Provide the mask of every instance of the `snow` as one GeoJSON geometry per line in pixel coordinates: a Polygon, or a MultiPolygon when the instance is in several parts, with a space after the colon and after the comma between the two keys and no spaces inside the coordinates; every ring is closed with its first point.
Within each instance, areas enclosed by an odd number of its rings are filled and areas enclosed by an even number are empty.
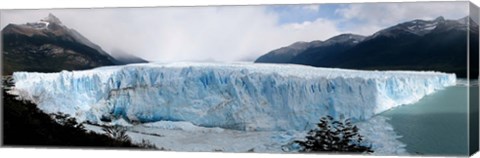
{"type": "Polygon", "coordinates": [[[197,126],[212,128],[207,130],[222,130],[214,127],[246,131],[287,131],[291,130],[304,131],[312,128],[321,116],[329,115],[339,118],[351,118],[355,121],[367,120],[377,114],[397,106],[416,102],[424,96],[446,87],[457,84],[455,74],[432,72],[386,71],[365,71],[323,68],[295,65],[236,63],[149,63],[120,66],[113,66],[81,71],[64,71],[57,73],[14,72],[13,77],[16,86],[10,92],[17,94],[20,98],[30,100],[37,104],[39,108],[48,113],[62,112],[74,116],[80,121],[88,120],[95,123],[104,124],[100,119],[109,118],[121,124],[132,122],[156,122],[145,124],[160,128],[190,130],[197,126]],[[170,122],[184,122],[174,126],[170,122]]]}
{"type": "Polygon", "coordinates": [[[439,17],[434,20],[429,21],[423,20],[415,20],[399,24],[395,26],[384,29],[375,33],[371,36],[367,37],[367,40],[369,40],[379,36],[394,37],[398,34],[394,32],[400,31],[399,30],[408,32],[419,36],[423,36],[431,32],[435,29],[436,29],[438,25],[445,23],[443,17],[439,17]]]}
{"type": "MultiPolygon", "coordinates": [[[[295,140],[303,140],[306,135],[306,131],[243,131],[215,128],[207,128],[194,125],[188,122],[159,121],[159,122],[141,124],[127,127],[127,135],[136,143],[141,143],[144,139],[154,144],[160,149],[179,151],[190,151],[209,152],[213,151],[236,152],[244,152],[251,151],[265,153],[277,153],[286,151],[290,152],[294,152],[298,150],[298,146],[292,143],[295,140]]],[[[359,132],[364,138],[366,145],[371,145],[375,155],[407,155],[405,148],[406,145],[396,139],[400,137],[393,131],[393,127],[387,122],[388,119],[382,116],[375,116],[367,121],[356,123],[359,128],[359,132]]],[[[101,134],[105,133],[100,126],[85,124],[85,129],[101,134]]]]}
{"type": "MultiPolygon", "coordinates": [[[[189,130],[175,129],[171,129],[160,127],[155,127],[141,124],[133,126],[126,127],[127,133],[134,143],[140,143],[144,140],[148,140],[149,142],[154,144],[160,149],[179,151],[189,151],[210,152],[214,151],[235,152],[247,152],[253,149],[254,152],[260,152],[277,153],[282,152],[282,146],[289,143],[294,140],[304,136],[301,132],[281,131],[243,131],[223,129],[219,130],[195,126],[191,126],[189,130]]],[[[85,124],[85,128],[90,131],[102,134],[105,133],[100,126],[95,125],[85,124]]],[[[180,127],[185,125],[185,122],[168,122],[172,126],[180,127]]],[[[168,121],[164,121],[160,124],[167,124],[168,121]]]]}
{"type": "Polygon", "coordinates": [[[365,137],[365,140],[371,144],[375,155],[396,155],[394,156],[409,155],[405,149],[406,145],[398,140],[402,136],[397,135],[392,125],[388,123],[389,118],[382,116],[378,115],[366,121],[357,123],[356,125],[359,129],[359,134],[365,137]]]}
{"type": "Polygon", "coordinates": [[[436,28],[437,27],[437,23],[432,23],[434,24],[426,24],[423,29],[426,30],[432,30],[436,28]]]}
{"type": "Polygon", "coordinates": [[[408,31],[414,34],[420,35],[424,35],[428,33],[436,28],[438,24],[438,22],[418,21],[422,23],[417,23],[417,21],[416,21],[412,22],[412,25],[408,26],[407,27],[408,31]]]}
{"type": "Polygon", "coordinates": [[[47,22],[51,23],[62,24],[60,20],[55,16],[53,14],[49,13],[49,15],[41,20],[43,22],[47,22]]]}
{"type": "Polygon", "coordinates": [[[252,132],[232,130],[225,130],[221,132],[202,132],[192,131],[176,130],[172,132],[172,130],[151,128],[143,126],[133,126],[127,133],[132,139],[135,142],[140,142],[143,140],[148,140],[159,148],[164,148],[168,150],[181,151],[190,151],[209,152],[213,151],[236,152],[246,152],[250,150],[257,152],[270,152],[268,153],[277,152],[275,153],[282,152],[282,145],[286,144],[295,138],[300,134],[283,131],[256,131],[252,132]]]}
{"type": "Polygon", "coordinates": [[[185,122],[177,121],[179,122],[167,121],[159,121],[157,122],[147,123],[141,124],[145,127],[161,129],[170,130],[177,130],[193,132],[215,133],[219,133],[224,131],[224,129],[216,127],[212,128],[208,128],[196,126],[189,122],[185,122]]]}

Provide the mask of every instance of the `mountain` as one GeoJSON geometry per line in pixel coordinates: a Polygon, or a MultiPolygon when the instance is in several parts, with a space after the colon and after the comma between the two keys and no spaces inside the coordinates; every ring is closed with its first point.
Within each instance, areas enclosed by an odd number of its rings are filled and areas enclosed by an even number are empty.
{"type": "MultiPolygon", "coordinates": [[[[433,20],[415,20],[402,23],[379,31],[370,36],[362,38],[360,35],[355,39],[339,41],[332,45],[326,45],[315,47],[310,47],[299,52],[291,53],[294,56],[283,63],[291,63],[309,65],[321,67],[330,67],[371,70],[431,70],[454,73],[459,77],[467,77],[467,31],[471,36],[471,43],[478,44],[478,25],[471,20],[467,22],[468,17],[457,20],[447,20],[442,17],[439,17],[433,20]],[[468,25],[473,29],[468,29],[468,25]]],[[[471,76],[478,77],[478,65],[471,70],[471,76]]],[[[263,56],[254,61],[261,63],[273,63],[276,61],[260,60],[263,56]]],[[[271,56],[274,54],[270,52],[265,55],[271,56]]],[[[474,53],[471,57],[476,57],[474,53]]],[[[478,53],[476,56],[478,60],[478,53]]]]}
{"type": "Polygon", "coordinates": [[[480,56],[480,48],[479,43],[480,45],[479,37],[480,39],[479,26],[478,21],[475,21],[471,19],[469,21],[469,47],[470,54],[469,58],[470,78],[480,78],[480,73],[479,75],[480,69],[480,59],[479,54],[480,56]]]}
{"type": "Polygon", "coordinates": [[[312,50],[319,49],[323,49],[322,54],[326,51],[338,51],[336,48],[344,46],[352,46],[366,38],[360,35],[350,34],[343,34],[331,38],[325,41],[318,40],[310,42],[297,42],[285,47],[280,48],[272,51],[258,58],[255,62],[262,63],[296,63],[300,64],[307,63],[306,60],[311,60],[311,56],[318,56],[314,50],[312,53],[312,50]]]}
{"type": "MultiPolygon", "coordinates": [[[[342,34],[337,36],[336,36],[326,40],[326,41],[313,47],[311,47],[300,53],[293,58],[292,57],[291,63],[299,64],[310,65],[318,60],[320,60],[326,56],[331,55],[329,54],[334,54],[337,52],[341,52],[353,47],[364,40],[365,38],[364,36],[352,34],[342,34]]],[[[320,66],[324,66],[322,65],[317,65],[320,66]]]]}
{"type": "Polygon", "coordinates": [[[139,57],[133,55],[129,53],[125,52],[121,50],[113,50],[111,54],[116,60],[115,64],[124,65],[124,64],[141,63],[147,63],[149,62],[139,57]]]}
{"type": "Polygon", "coordinates": [[[36,23],[16,24],[9,24],[2,30],[3,46],[3,75],[11,74],[15,71],[27,71],[54,72],[64,70],[69,70],[88,69],[101,66],[114,65],[118,61],[104,51],[97,45],[90,41],[75,30],[67,27],[56,17],[51,13],[45,18],[36,23]]]}
{"type": "Polygon", "coordinates": [[[309,48],[314,47],[319,44],[323,42],[322,41],[302,42],[304,41],[300,42],[297,42],[285,47],[280,48],[272,51],[260,57],[256,60],[256,62],[260,62],[279,63],[289,63],[295,56],[309,48]]]}

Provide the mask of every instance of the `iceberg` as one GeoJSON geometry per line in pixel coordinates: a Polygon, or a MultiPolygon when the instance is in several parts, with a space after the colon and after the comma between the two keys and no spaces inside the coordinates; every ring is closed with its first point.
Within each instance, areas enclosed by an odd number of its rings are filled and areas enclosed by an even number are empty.
{"type": "Polygon", "coordinates": [[[11,91],[21,98],[35,103],[46,113],[64,113],[74,116],[80,121],[88,121],[101,124],[105,121],[123,119],[129,122],[139,122],[176,121],[189,122],[196,126],[213,127],[250,131],[274,131],[291,130],[304,131],[313,128],[320,117],[328,115],[339,118],[349,118],[360,121],[368,119],[379,113],[397,106],[416,102],[424,96],[449,86],[456,85],[456,75],[438,72],[392,71],[366,71],[329,68],[320,68],[289,64],[218,63],[149,63],[147,64],[134,64],[122,66],[112,66],[80,71],[65,71],[54,73],[14,72],[13,77],[15,85],[11,91]]]}

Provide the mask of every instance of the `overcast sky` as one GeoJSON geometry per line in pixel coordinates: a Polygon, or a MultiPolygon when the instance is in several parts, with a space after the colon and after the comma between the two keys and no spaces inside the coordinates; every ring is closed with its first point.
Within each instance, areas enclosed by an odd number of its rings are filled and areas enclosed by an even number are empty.
{"type": "Polygon", "coordinates": [[[9,23],[19,24],[38,21],[51,13],[58,17],[64,25],[78,31],[93,42],[99,45],[107,52],[118,49],[151,61],[199,61],[204,60],[227,61],[252,61],[271,50],[285,46],[298,41],[325,40],[333,36],[343,33],[352,33],[364,35],[370,35],[383,28],[414,19],[433,19],[439,16],[443,16],[448,19],[457,19],[467,16],[468,2],[421,2],[417,3],[377,3],[343,4],[299,5],[228,6],[218,7],[176,7],[142,8],[78,9],[34,10],[14,10],[2,11],[0,19],[1,29],[9,23]]]}

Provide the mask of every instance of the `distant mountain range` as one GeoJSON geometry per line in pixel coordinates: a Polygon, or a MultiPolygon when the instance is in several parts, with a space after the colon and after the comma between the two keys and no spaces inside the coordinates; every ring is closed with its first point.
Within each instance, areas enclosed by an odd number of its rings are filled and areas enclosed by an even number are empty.
{"type": "Polygon", "coordinates": [[[274,50],[258,58],[255,63],[286,63],[301,64],[322,67],[330,67],[371,70],[430,70],[454,73],[459,77],[467,77],[467,49],[468,45],[467,37],[470,37],[470,66],[471,78],[478,78],[478,48],[479,36],[478,25],[468,17],[457,20],[447,20],[442,17],[439,17],[433,20],[415,20],[402,23],[379,31],[370,36],[365,37],[360,35],[348,34],[344,34],[333,37],[325,41],[297,42],[291,45],[274,50]]]}
{"type": "Polygon", "coordinates": [[[127,55],[124,53],[117,58],[113,57],[108,53],[101,49],[101,47],[93,43],[79,33],[75,30],[63,25],[59,19],[51,14],[38,22],[23,24],[9,24],[2,30],[3,46],[2,52],[3,58],[2,66],[3,70],[2,75],[9,75],[16,71],[54,72],[64,70],[75,70],[88,69],[101,66],[114,65],[142,62],[146,61],[132,55],[127,55]]]}

